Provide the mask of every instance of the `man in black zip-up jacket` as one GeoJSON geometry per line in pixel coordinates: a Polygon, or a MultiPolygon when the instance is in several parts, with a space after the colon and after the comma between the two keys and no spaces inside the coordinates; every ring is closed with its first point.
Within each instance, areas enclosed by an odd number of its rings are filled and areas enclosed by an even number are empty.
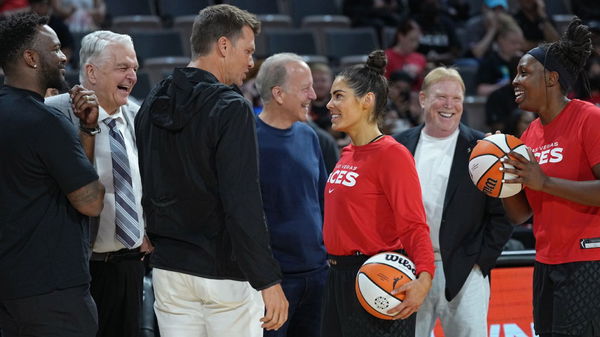
{"type": "Polygon", "coordinates": [[[262,336],[262,327],[269,330],[278,329],[287,319],[288,305],[280,285],[281,277],[280,267],[272,255],[263,210],[258,174],[255,122],[251,107],[235,85],[240,85],[249,69],[253,66],[254,34],[258,32],[260,24],[252,14],[229,5],[218,5],[205,8],[196,19],[191,37],[193,56],[188,68],[177,68],[151,92],[140,109],[135,122],[143,190],[143,205],[146,216],[147,232],[155,248],[151,260],[156,301],[155,305],[161,336],[180,336],[198,330],[197,335],[220,336],[262,336]]]}

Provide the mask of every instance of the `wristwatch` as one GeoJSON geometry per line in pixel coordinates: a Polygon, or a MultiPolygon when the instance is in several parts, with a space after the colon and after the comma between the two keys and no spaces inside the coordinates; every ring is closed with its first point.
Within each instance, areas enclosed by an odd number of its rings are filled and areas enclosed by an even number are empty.
{"type": "Polygon", "coordinates": [[[101,130],[99,126],[97,125],[93,128],[89,128],[84,126],[80,124],[79,127],[80,131],[84,132],[92,136],[94,136],[99,133],[101,132],[101,130]]]}

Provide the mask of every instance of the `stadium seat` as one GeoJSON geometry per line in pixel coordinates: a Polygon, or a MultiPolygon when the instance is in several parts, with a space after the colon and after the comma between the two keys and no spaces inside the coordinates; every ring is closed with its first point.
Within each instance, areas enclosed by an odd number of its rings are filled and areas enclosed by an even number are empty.
{"type": "Polygon", "coordinates": [[[563,33],[567,30],[569,23],[574,16],[573,14],[556,14],[552,16],[552,18],[556,24],[556,28],[559,34],[563,33]]]}
{"type": "Polygon", "coordinates": [[[275,53],[286,52],[290,52],[298,54],[311,55],[317,54],[316,44],[313,32],[311,31],[299,29],[279,29],[275,30],[266,30],[263,34],[265,45],[264,55],[258,55],[261,56],[269,56],[275,53]]]}
{"type": "Polygon", "coordinates": [[[322,63],[327,64],[329,63],[329,59],[328,61],[327,57],[320,55],[301,55],[304,60],[307,64],[316,63],[322,63]]]}
{"type": "Polygon", "coordinates": [[[351,22],[349,18],[345,16],[341,15],[311,15],[303,18],[301,26],[304,29],[312,30],[314,32],[316,40],[318,50],[323,50],[325,41],[324,35],[324,31],[327,29],[337,28],[344,29],[350,28],[351,22]]]}
{"type": "Polygon", "coordinates": [[[374,29],[370,27],[361,27],[363,28],[345,29],[329,29],[325,30],[325,41],[324,50],[320,53],[329,57],[330,59],[339,61],[343,56],[362,55],[368,54],[372,51],[379,48],[376,35],[374,29]]]}
{"type": "Polygon", "coordinates": [[[151,85],[153,86],[160,82],[164,77],[172,72],[174,68],[179,67],[185,67],[190,62],[190,58],[186,57],[173,57],[169,56],[167,57],[148,58],[144,62],[144,71],[148,73],[151,85]]]}
{"type": "Polygon", "coordinates": [[[139,30],[157,30],[162,28],[162,24],[160,19],[158,16],[150,15],[135,15],[131,16],[124,16],[114,17],[112,23],[111,29],[115,32],[124,34],[128,34],[134,31],[139,30]]]}
{"type": "Polygon", "coordinates": [[[342,10],[337,6],[335,1],[327,0],[289,0],[288,3],[289,8],[289,12],[293,20],[295,26],[299,27],[304,17],[312,15],[340,15],[342,10]]]}
{"type": "Polygon", "coordinates": [[[184,56],[180,35],[177,31],[171,30],[163,30],[161,31],[136,31],[131,33],[140,65],[143,66],[143,61],[148,58],[170,56],[184,56]]]}
{"type": "Polygon", "coordinates": [[[132,96],[140,101],[143,101],[150,91],[152,87],[148,72],[141,70],[137,72],[137,80],[136,84],[133,88],[131,93],[131,97],[132,96]]]}
{"type": "Polygon", "coordinates": [[[153,5],[153,1],[147,0],[105,0],[106,5],[106,9],[109,16],[113,18],[120,16],[141,15],[152,15],[156,14],[153,5]]]}
{"type": "Polygon", "coordinates": [[[477,91],[477,76],[478,66],[476,65],[460,64],[462,65],[457,66],[457,69],[462,78],[465,85],[465,94],[470,96],[471,95],[476,95],[477,91]]]}
{"type": "Polygon", "coordinates": [[[281,14],[261,14],[256,16],[261,22],[261,29],[266,30],[266,29],[285,28],[292,28],[292,20],[289,15],[281,14]]]}
{"type": "Polygon", "coordinates": [[[397,28],[395,27],[386,26],[383,28],[382,37],[383,42],[382,40],[383,45],[382,48],[385,49],[392,47],[394,42],[395,42],[396,32],[397,28]]]}
{"type": "Polygon", "coordinates": [[[368,55],[353,55],[351,56],[345,56],[340,59],[340,63],[339,67],[342,69],[348,67],[359,64],[365,64],[368,58],[368,55]]]}
{"type": "Polygon", "coordinates": [[[161,17],[166,18],[164,19],[173,21],[173,18],[180,16],[193,15],[197,15],[201,9],[213,4],[213,0],[158,0],[158,9],[161,17]]]}
{"type": "Polygon", "coordinates": [[[90,33],[91,32],[74,32],[72,33],[73,39],[73,52],[72,57],[70,63],[75,69],[79,69],[79,54],[81,46],[81,42],[84,36],[90,33]]]}
{"type": "Polygon", "coordinates": [[[179,33],[185,56],[191,56],[191,52],[190,39],[192,31],[193,25],[196,15],[189,15],[187,16],[183,16],[175,17],[173,24],[173,29],[179,33]]]}
{"type": "Polygon", "coordinates": [[[285,14],[285,11],[282,11],[282,4],[279,2],[282,0],[224,0],[223,3],[231,4],[240,8],[248,11],[255,14],[285,14]]]}

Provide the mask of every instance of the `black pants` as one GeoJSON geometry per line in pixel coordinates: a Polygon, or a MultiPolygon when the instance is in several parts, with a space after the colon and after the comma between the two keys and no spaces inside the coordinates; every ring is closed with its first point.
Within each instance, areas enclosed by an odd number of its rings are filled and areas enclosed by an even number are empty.
{"type": "Polygon", "coordinates": [[[95,305],[90,293],[89,286],[87,285],[55,291],[51,293],[12,300],[6,300],[0,301],[0,321],[3,337],[19,337],[23,336],[32,337],[95,337],[98,319],[95,305]]]}
{"type": "Polygon", "coordinates": [[[404,320],[385,320],[371,316],[360,304],[355,293],[355,280],[357,272],[360,267],[368,257],[362,256],[336,257],[337,263],[331,265],[325,290],[324,304],[321,336],[326,337],[415,337],[416,313],[404,320]]]}
{"type": "Polygon", "coordinates": [[[533,289],[534,323],[536,333],[542,337],[559,337],[563,336],[600,337],[600,261],[585,261],[551,265],[536,262],[534,266],[533,289]]]}
{"type": "Polygon", "coordinates": [[[129,259],[116,262],[90,261],[90,271],[92,276],[91,293],[97,305],[99,321],[98,337],[139,337],[141,326],[141,313],[144,269],[143,262],[139,259],[129,259]]]}

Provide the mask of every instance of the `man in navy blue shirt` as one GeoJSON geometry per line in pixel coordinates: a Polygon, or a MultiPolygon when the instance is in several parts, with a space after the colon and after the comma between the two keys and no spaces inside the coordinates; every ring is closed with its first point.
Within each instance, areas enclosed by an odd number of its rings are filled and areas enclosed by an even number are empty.
{"type": "Polygon", "coordinates": [[[320,330],[322,296],[327,274],[326,254],[322,238],[323,192],[327,176],[317,136],[311,128],[305,124],[311,101],[316,98],[310,69],[300,57],[294,54],[284,53],[271,56],[262,64],[256,79],[256,85],[265,107],[257,119],[257,135],[259,150],[261,191],[270,234],[273,253],[280,264],[283,274],[282,286],[289,303],[288,321],[278,331],[265,331],[265,336],[295,336],[312,337],[319,336],[320,330]]]}

